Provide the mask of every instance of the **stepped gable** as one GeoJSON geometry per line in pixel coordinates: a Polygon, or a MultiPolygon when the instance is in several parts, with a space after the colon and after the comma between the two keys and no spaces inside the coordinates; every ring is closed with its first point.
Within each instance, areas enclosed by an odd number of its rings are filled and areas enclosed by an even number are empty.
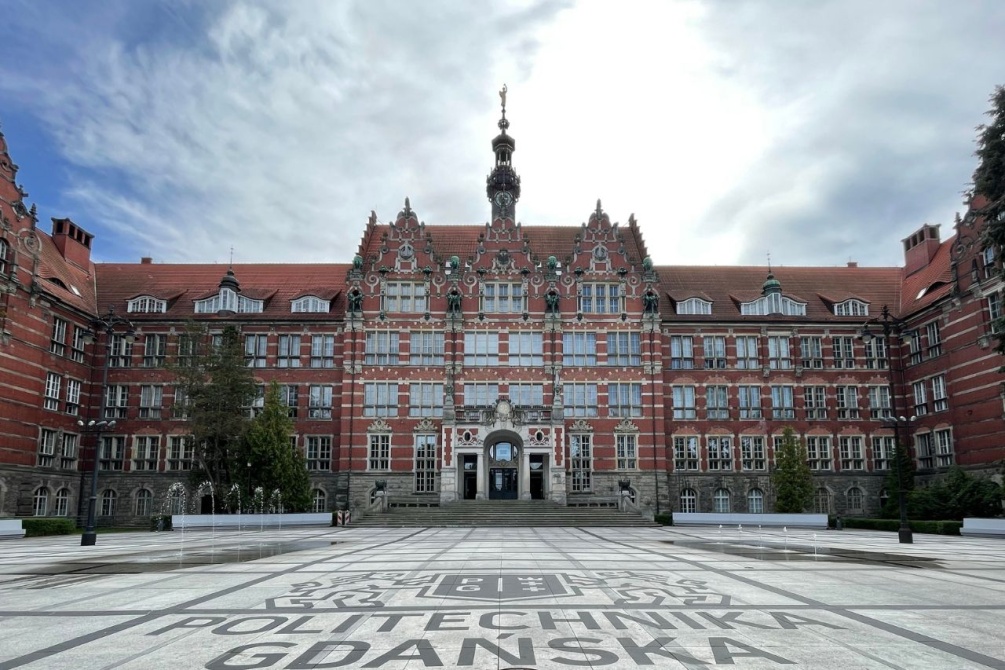
{"type": "MultiPolygon", "coordinates": [[[[683,315],[679,317],[691,321],[748,320],[754,322],[776,320],[782,322],[828,321],[841,322],[861,321],[862,317],[838,317],[833,314],[832,300],[856,297],[869,303],[871,313],[878,313],[884,304],[895,308],[900,302],[899,290],[902,269],[893,267],[774,267],[771,272],[781,284],[782,295],[807,304],[806,317],[778,315],[760,316],[740,314],[740,303],[753,300],[760,296],[768,269],[762,266],[661,266],[656,268],[661,281],[661,293],[675,303],[695,296],[713,302],[712,315],[683,315]]],[[[675,316],[672,304],[662,311],[665,316],[675,316]]]]}
{"type": "MultiPolygon", "coordinates": [[[[252,298],[266,300],[263,312],[233,315],[222,318],[246,321],[287,319],[293,321],[328,321],[343,314],[345,310],[344,287],[350,264],[238,264],[232,266],[234,275],[240,282],[240,294],[252,298]],[[306,295],[316,295],[323,299],[334,299],[330,313],[291,313],[291,301],[306,295]]],[[[95,266],[99,291],[98,308],[103,312],[112,307],[119,313],[125,313],[127,300],[141,296],[149,296],[167,301],[167,311],[162,314],[129,314],[135,321],[172,319],[185,320],[195,317],[194,300],[217,294],[225,266],[218,264],[161,264],[145,262],[141,263],[102,263],[95,266]]],[[[211,314],[199,314],[199,320],[218,318],[211,314]]]]}

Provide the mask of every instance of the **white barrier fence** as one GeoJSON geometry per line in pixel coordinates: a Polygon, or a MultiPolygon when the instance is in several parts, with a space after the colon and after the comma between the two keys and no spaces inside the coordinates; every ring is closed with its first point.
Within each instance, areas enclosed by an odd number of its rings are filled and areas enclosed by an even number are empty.
{"type": "Polygon", "coordinates": [[[964,518],[962,527],[960,531],[961,535],[975,537],[1005,537],[1005,519],[999,518],[964,518]]]}
{"type": "Polygon", "coordinates": [[[25,533],[20,519],[0,519],[0,539],[19,539],[24,537],[25,533]]]}
{"type": "Polygon", "coordinates": [[[210,529],[223,530],[232,530],[287,527],[322,526],[332,526],[332,515],[329,511],[325,513],[273,514],[228,514],[172,515],[172,528],[176,530],[206,530],[210,529]]]}
{"type": "Polygon", "coordinates": [[[828,514],[785,514],[727,513],[691,513],[673,512],[673,526],[721,526],[778,527],[824,529],[828,528],[828,514]]]}

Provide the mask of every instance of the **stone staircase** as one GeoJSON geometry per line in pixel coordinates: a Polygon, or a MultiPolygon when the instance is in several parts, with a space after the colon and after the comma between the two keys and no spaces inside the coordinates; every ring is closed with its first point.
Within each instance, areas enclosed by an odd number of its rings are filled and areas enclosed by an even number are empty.
{"type": "Polygon", "coordinates": [[[620,512],[616,507],[567,507],[558,505],[550,501],[487,500],[463,501],[441,506],[395,506],[393,498],[389,510],[384,513],[370,513],[353,522],[354,527],[631,527],[652,527],[658,525],[637,514],[620,512]]]}

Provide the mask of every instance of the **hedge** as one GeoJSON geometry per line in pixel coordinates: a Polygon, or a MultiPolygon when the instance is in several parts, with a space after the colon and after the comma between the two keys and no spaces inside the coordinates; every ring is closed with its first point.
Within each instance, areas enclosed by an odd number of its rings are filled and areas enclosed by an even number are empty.
{"type": "Polygon", "coordinates": [[[672,513],[662,513],[654,515],[654,521],[659,524],[666,526],[673,525],[672,518],[672,513]]]}
{"type": "Polygon", "coordinates": [[[154,515],[150,517],[150,531],[154,532],[161,531],[169,531],[173,530],[172,523],[172,515],[167,514],[163,515],[154,515]]]}
{"type": "Polygon", "coordinates": [[[76,530],[76,525],[73,520],[64,518],[48,518],[40,517],[38,518],[27,518],[21,519],[23,527],[25,531],[25,537],[33,537],[53,535],[62,535],[73,534],[76,530]]]}
{"type": "MultiPolygon", "coordinates": [[[[932,521],[908,520],[911,530],[918,533],[948,535],[960,535],[960,530],[963,522],[950,520],[942,521],[932,521]]],[[[896,532],[900,527],[900,521],[896,519],[874,519],[849,517],[842,519],[843,528],[853,528],[896,532]]]]}

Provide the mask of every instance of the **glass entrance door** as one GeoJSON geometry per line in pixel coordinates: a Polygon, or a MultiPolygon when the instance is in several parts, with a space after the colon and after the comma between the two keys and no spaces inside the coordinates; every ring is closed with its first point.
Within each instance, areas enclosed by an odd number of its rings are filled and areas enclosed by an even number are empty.
{"type": "Polygon", "coordinates": [[[489,499],[517,499],[519,482],[518,475],[518,470],[514,468],[491,468],[489,474],[489,499]]]}

